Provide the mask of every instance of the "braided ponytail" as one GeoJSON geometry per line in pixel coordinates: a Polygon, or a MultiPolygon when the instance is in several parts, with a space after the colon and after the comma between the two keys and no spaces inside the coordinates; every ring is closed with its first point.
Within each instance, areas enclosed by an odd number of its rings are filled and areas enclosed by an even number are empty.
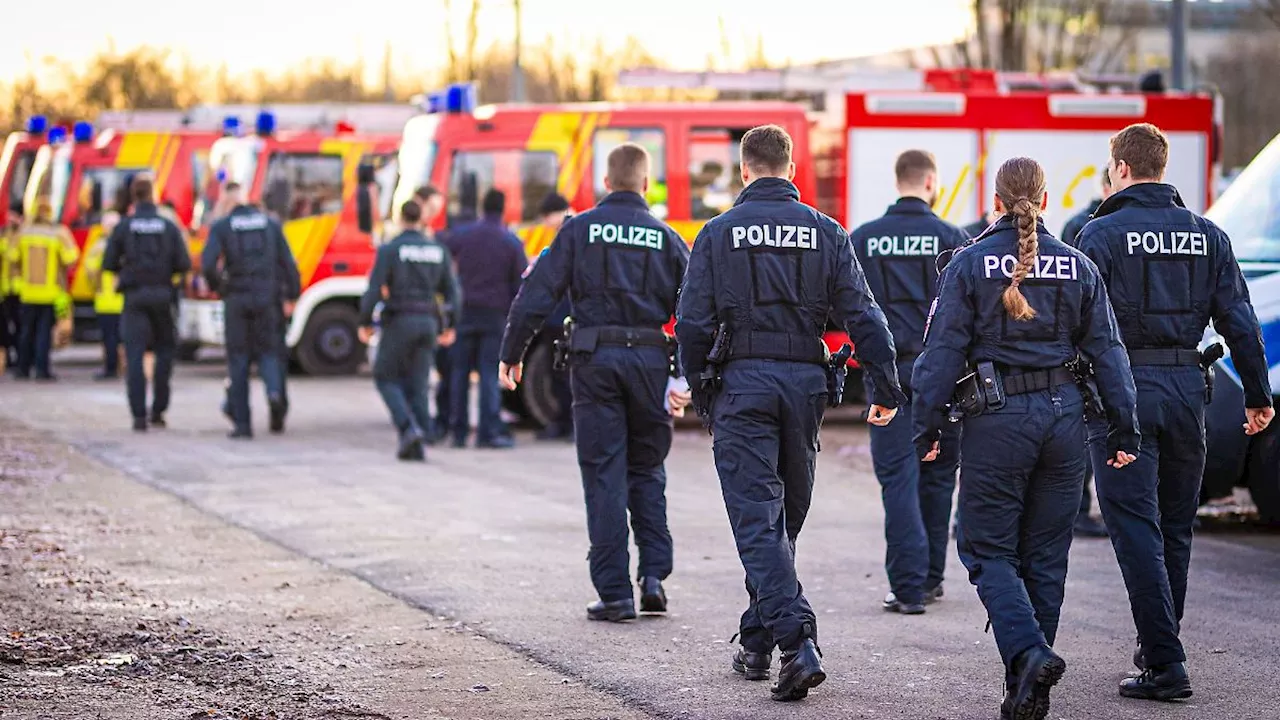
{"type": "Polygon", "coordinates": [[[996,192],[1008,212],[1014,217],[1019,234],[1018,257],[1009,287],[1004,291],[1002,298],[1006,311],[1014,320],[1025,321],[1036,317],[1036,311],[1030,305],[1019,287],[1033,266],[1038,256],[1038,243],[1037,222],[1041,209],[1041,201],[1045,192],[1045,175],[1040,165],[1030,158],[1016,157],[1005,162],[999,169],[996,179],[996,192]]]}

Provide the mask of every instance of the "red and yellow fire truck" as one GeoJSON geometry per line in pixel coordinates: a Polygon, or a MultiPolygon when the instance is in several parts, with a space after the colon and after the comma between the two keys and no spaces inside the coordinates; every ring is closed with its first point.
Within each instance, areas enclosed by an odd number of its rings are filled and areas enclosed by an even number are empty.
{"type": "Polygon", "coordinates": [[[47,118],[40,116],[34,116],[28,120],[25,131],[12,132],[6,139],[3,150],[0,154],[0,196],[3,200],[0,210],[0,228],[4,227],[8,220],[8,214],[12,208],[21,208],[25,190],[37,152],[46,142],[48,126],[47,118]]]}
{"type": "Polygon", "coordinates": [[[281,221],[300,270],[303,292],[294,309],[286,339],[297,365],[311,375],[353,374],[364,360],[364,349],[358,338],[358,304],[375,253],[371,235],[357,227],[356,191],[359,167],[371,166],[375,180],[383,189],[378,215],[387,216],[397,173],[398,135],[357,135],[350,124],[343,122],[330,131],[304,130],[276,130],[276,115],[266,112],[259,114],[255,135],[219,138],[208,151],[202,194],[193,222],[192,254],[197,266],[179,311],[179,334],[188,355],[198,346],[224,344],[222,305],[199,278],[198,260],[222,179],[238,181],[255,201],[281,221]]]}

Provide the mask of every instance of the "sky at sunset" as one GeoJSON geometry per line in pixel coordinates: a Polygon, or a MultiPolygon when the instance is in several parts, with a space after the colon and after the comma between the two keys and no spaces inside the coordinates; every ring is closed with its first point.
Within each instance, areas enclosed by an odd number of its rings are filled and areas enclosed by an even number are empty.
{"type": "MultiPolygon", "coordinates": [[[[0,42],[0,83],[32,68],[39,71],[41,57],[52,56],[76,63],[105,48],[110,37],[121,50],[142,44],[171,47],[200,64],[226,64],[233,73],[256,69],[278,70],[309,57],[363,58],[380,67],[385,42],[392,42],[397,73],[440,67],[444,60],[444,3],[439,0],[273,0],[206,2],[183,0],[118,0],[114,3],[64,0],[51,20],[47,5],[13,0],[0,11],[4,23],[24,29],[0,42]]],[[[950,41],[963,34],[969,24],[968,0],[647,0],[626,3],[615,0],[523,0],[524,42],[536,45],[550,35],[563,47],[586,47],[597,38],[613,46],[634,35],[647,49],[678,68],[702,68],[708,54],[720,51],[717,17],[723,16],[739,59],[761,31],[769,59],[797,63],[878,53],[899,48],[950,41]]],[[[511,0],[482,0],[480,47],[514,38],[514,17],[511,0]]],[[[452,0],[455,31],[460,41],[471,1],[452,0]]]]}

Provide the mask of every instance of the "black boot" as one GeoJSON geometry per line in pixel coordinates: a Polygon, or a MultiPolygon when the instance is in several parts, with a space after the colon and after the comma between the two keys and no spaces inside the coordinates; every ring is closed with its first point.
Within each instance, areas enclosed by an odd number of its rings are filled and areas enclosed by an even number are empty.
{"type": "Polygon", "coordinates": [[[162,413],[153,412],[150,417],[149,424],[153,427],[164,429],[168,426],[162,413]]]}
{"type": "Polygon", "coordinates": [[[239,440],[248,440],[253,438],[252,428],[246,427],[237,427],[228,433],[228,438],[239,440]]]}
{"type": "Polygon", "coordinates": [[[1038,645],[1022,652],[1013,662],[1014,682],[1010,697],[1006,698],[1008,702],[1012,720],[1044,720],[1049,710],[1049,691],[1060,680],[1066,669],[1066,662],[1046,645],[1038,645]]]}
{"type": "Polygon", "coordinates": [[[667,598],[660,580],[656,577],[643,577],[638,584],[641,592],[640,608],[641,612],[652,613],[664,613],[667,609],[667,598]]]}
{"type": "Polygon", "coordinates": [[[286,406],[282,398],[275,396],[271,396],[268,401],[270,417],[269,422],[269,432],[276,434],[283,433],[285,426],[285,419],[287,411],[286,406]]]}
{"type": "Polygon", "coordinates": [[[908,603],[900,601],[892,591],[887,595],[882,604],[883,610],[906,615],[919,615],[926,613],[925,602],[908,603]]]}
{"type": "Polygon", "coordinates": [[[752,681],[768,680],[770,676],[771,658],[771,653],[761,653],[751,652],[740,646],[733,657],[732,664],[733,671],[752,681]]]}
{"type": "Polygon", "coordinates": [[[424,438],[420,430],[411,424],[403,429],[400,434],[397,458],[401,460],[421,460],[425,458],[423,447],[424,438]]]}
{"type": "Polygon", "coordinates": [[[135,432],[146,432],[148,428],[147,422],[144,417],[134,417],[132,427],[135,432]]]}
{"type": "Polygon", "coordinates": [[[1119,691],[1121,696],[1131,698],[1162,701],[1183,700],[1191,697],[1193,693],[1189,677],[1183,663],[1179,662],[1160,666],[1147,667],[1138,677],[1128,678],[1120,682],[1119,691]]]}
{"type": "Polygon", "coordinates": [[[805,637],[797,648],[782,654],[778,680],[771,688],[772,700],[784,702],[799,700],[806,697],[809,690],[821,684],[827,677],[822,667],[818,648],[812,639],[805,637]]]}
{"type": "Polygon", "coordinates": [[[633,599],[624,599],[610,602],[596,601],[587,607],[587,614],[589,619],[595,621],[602,621],[619,622],[636,619],[637,615],[633,599]]]}

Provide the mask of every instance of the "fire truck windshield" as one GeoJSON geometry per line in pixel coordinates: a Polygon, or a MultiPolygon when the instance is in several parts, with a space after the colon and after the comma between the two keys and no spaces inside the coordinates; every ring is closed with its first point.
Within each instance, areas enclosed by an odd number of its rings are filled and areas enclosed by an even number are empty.
{"type": "Polygon", "coordinates": [[[53,219],[60,218],[72,175],[71,146],[64,145],[59,147],[45,146],[38,151],[28,180],[23,202],[26,218],[34,218],[38,199],[44,198],[50,201],[53,219]]]}
{"type": "Polygon", "coordinates": [[[35,150],[29,150],[17,151],[18,133],[10,136],[3,153],[0,157],[0,173],[8,174],[10,178],[9,195],[5,200],[9,208],[21,206],[25,190],[35,159],[35,150]]]}
{"type": "Polygon", "coordinates": [[[209,167],[213,171],[211,177],[216,181],[220,170],[224,176],[223,182],[237,182],[247,191],[252,187],[257,165],[260,148],[258,138],[251,137],[241,138],[221,138],[214,143],[209,154],[209,167]]]}
{"type": "Polygon", "coordinates": [[[399,181],[395,191],[392,208],[398,207],[409,200],[415,190],[430,181],[437,151],[436,134],[441,118],[434,114],[414,117],[407,122],[403,134],[399,155],[399,181]]]}
{"type": "Polygon", "coordinates": [[[1280,136],[1278,136],[1248,165],[1208,211],[1205,216],[1221,227],[1231,239],[1234,252],[1240,262],[1280,262],[1280,136]]]}

